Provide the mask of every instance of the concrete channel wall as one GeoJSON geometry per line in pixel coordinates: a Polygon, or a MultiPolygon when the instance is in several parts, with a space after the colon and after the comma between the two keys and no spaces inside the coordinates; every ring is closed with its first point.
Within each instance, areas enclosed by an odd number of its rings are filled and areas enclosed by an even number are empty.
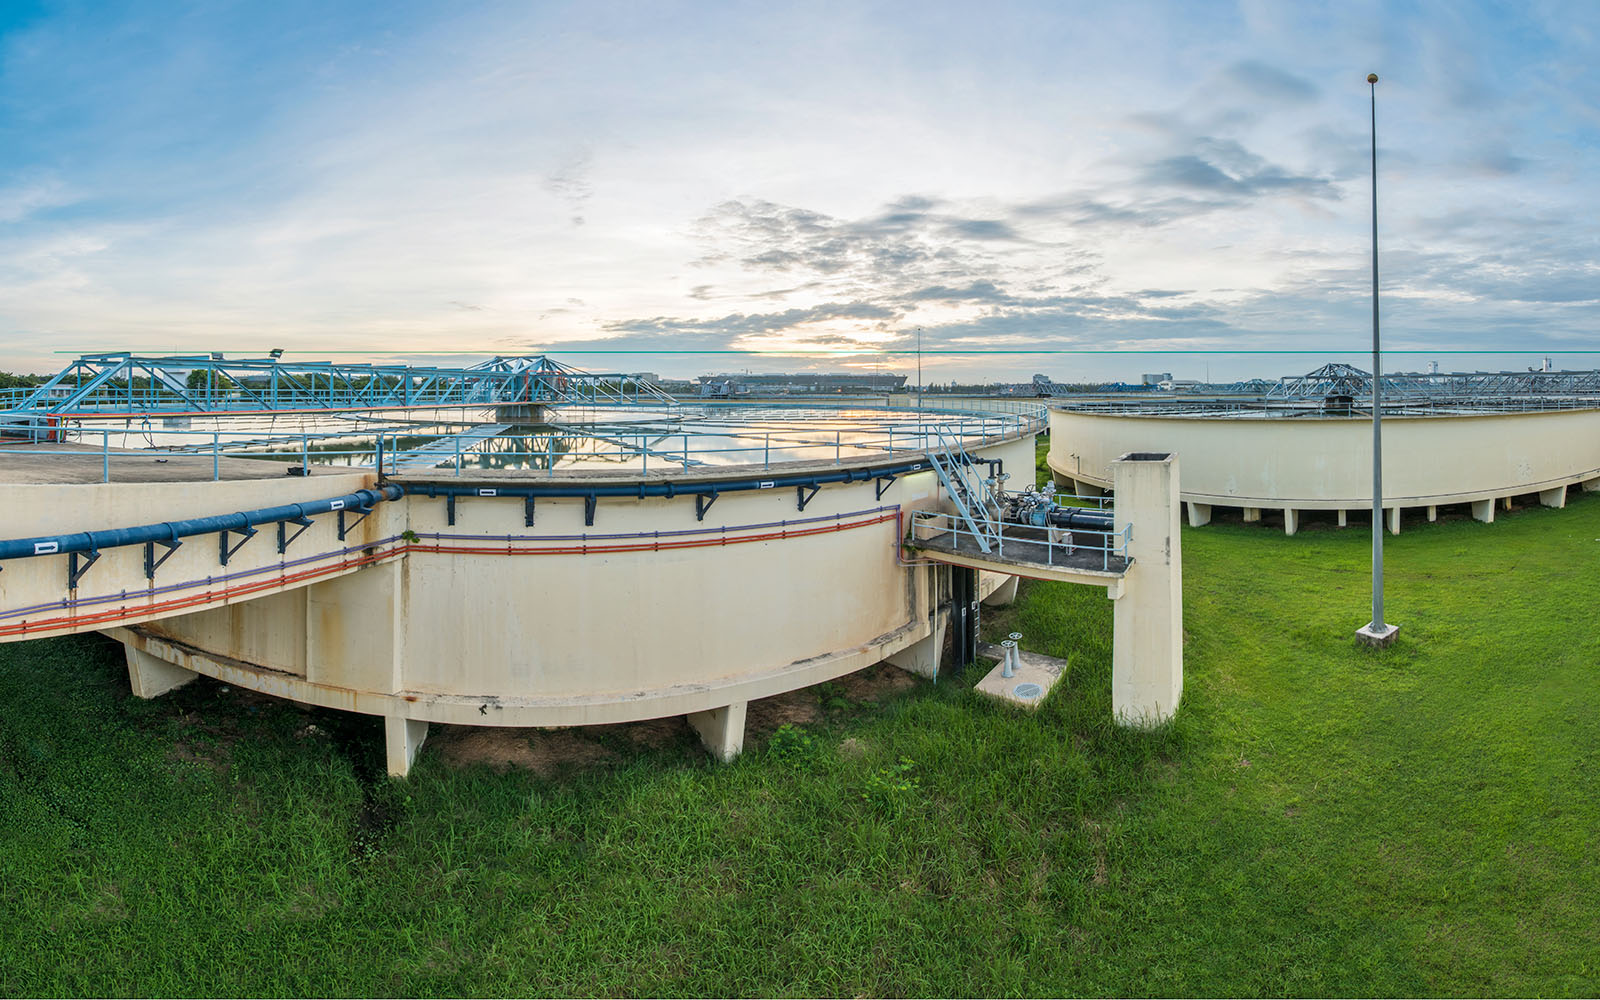
{"type": "MultiPolygon", "coordinates": [[[[1183,460],[1182,496],[1192,524],[1206,524],[1215,505],[1243,509],[1246,520],[1259,520],[1262,509],[1283,511],[1286,532],[1297,531],[1300,510],[1334,510],[1346,521],[1346,511],[1371,509],[1371,422],[1363,417],[1189,417],[1147,414],[1089,412],[1052,408],[1048,464],[1060,485],[1095,493],[1110,486],[1110,464],[1123,452],[1171,451],[1183,460]]],[[[1399,532],[1402,511],[1419,511],[1432,519],[1441,504],[1470,504],[1477,519],[1492,522],[1496,501],[1534,493],[1548,506],[1563,506],[1568,488],[1600,489],[1600,409],[1434,416],[1385,416],[1384,421],[1384,501],[1390,531],[1399,532]]]]}

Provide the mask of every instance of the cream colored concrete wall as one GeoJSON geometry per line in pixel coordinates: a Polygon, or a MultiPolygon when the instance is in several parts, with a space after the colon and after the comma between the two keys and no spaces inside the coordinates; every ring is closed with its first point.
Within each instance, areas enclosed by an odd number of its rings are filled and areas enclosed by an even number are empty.
{"type": "MultiPolygon", "coordinates": [[[[68,577],[69,555],[57,555],[8,560],[0,574],[0,610],[53,605],[23,617],[0,618],[0,626],[61,620],[75,613],[85,615],[125,608],[127,621],[145,621],[193,612],[207,603],[220,604],[222,589],[312,568],[291,566],[288,562],[310,554],[376,542],[396,516],[395,505],[386,503],[339,542],[336,514],[319,515],[283,556],[277,552],[276,527],[263,526],[222,566],[215,534],[189,538],[158,568],[154,582],[145,577],[143,545],[102,549],[99,560],[82,575],[76,596],[85,603],[75,610],[60,607],[68,577]],[[201,597],[215,591],[218,600],[171,610],[156,610],[157,606],[180,597],[201,597]],[[180,593],[161,590],[182,581],[198,584],[180,593]],[[99,596],[115,598],[110,603],[88,603],[99,596]],[[268,570],[264,575],[244,576],[255,569],[268,570]]],[[[7,515],[0,533],[12,538],[129,527],[335,497],[370,487],[373,476],[359,474],[197,483],[137,483],[45,485],[0,485],[0,507],[7,515]]],[[[205,628],[240,635],[250,631],[249,619],[276,613],[262,609],[208,622],[205,628]]],[[[295,658],[269,641],[248,647],[286,670],[295,658]]],[[[8,639],[80,630],[69,625],[54,625],[26,634],[5,634],[8,639]]]]}
{"type": "MultiPolygon", "coordinates": [[[[893,522],[806,537],[674,550],[596,555],[472,556],[414,553],[406,560],[406,676],[409,689],[434,693],[460,692],[464,670],[470,669],[474,692],[495,696],[569,697],[670,687],[777,667],[860,644],[909,622],[907,574],[894,564],[895,526],[893,522]]],[[[909,490],[901,480],[878,502],[872,483],[824,487],[802,512],[796,511],[794,489],[726,494],[716,501],[704,522],[695,522],[693,498],[631,500],[601,498],[593,528],[584,527],[582,500],[538,501],[535,529],[523,529],[521,501],[459,500],[455,528],[445,526],[442,503],[413,500],[411,528],[425,539],[435,533],[476,534],[603,535],[773,523],[876,508],[917,493],[932,495],[931,475],[909,490]]],[[[814,520],[795,529],[828,527],[814,520]]]]}
{"type": "MultiPolygon", "coordinates": [[[[116,633],[119,639],[188,668],[298,700],[379,714],[464,723],[546,725],[606,722],[703,711],[825,680],[870,665],[922,639],[930,629],[927,574],[897,565],[897,525],[891,520],[863,527],[792,538],[675,550],[603,554],[524,555],[411,552],[404,559],[282,596],[278,615],[239,616],[230,608],[116,633]],[[265,676],[250,671],[236,651],[272,649],[283,663],[296,643],[304,644],[306,671],[265,676]],[[305,602],[298,613],[284,602],[302,594],[305,602]]],[[[618,543],[604,535],[711,528],[713,538],[741,536],[740,524],[770,524],[762,532],[781,531],[783,522],[831,515],[936,504],[939,488],[932,472],[901,477],[877,500],[872,482],[826,486],[799,513],[793,489],[725,494],[698,523],[692,499],[601,499],[594,527],[584,527],[582,499],[538,501],[535,527],[524,527],[522,501],[493,498],[458,499],[456,525],[447,525],[444,501],[414,495],[392,507],[407,514],[421,545],[506,545],[505,535],[562,536],[535,544],[618,543]]],[[[792,524],[795,530],[830,527],[831,519],[792,524]]]]}
{"type": "MultiPolygon", "coordinates": [[[[1359,508],[1371,503],[1371,423],[1361,418],[1243,419],[1104,414],[1051,410],[1049,466],[1056,474],[1100,487],[1110,486],[1110,463],[1125,452],[1170,451],[1183,457],[1182,498],[1191,501],[1235,507],[1325,509],[1359,508]]],[[[1383,422],[1385,505],[1403,507],[1430,506],[1547,490],[1600,477],[1600,410],[1435,417],[1386,417],[1383,422]]]]}
{"type": "MultiPolygon", "coordinates": [[[[825,486],[798,512],[793,487],[723,494],[698,522],[692,495],[668,499],[600,498],[594,526],[585,526],[582,499],[538,499],[535,526],[525,527],[523,501],[509,498],[458,498],[455,525],[447,524],[445,500],[415,495],[379,506],[345,544],[356,545],[415,531],[418,541],[369,568],[245,603],[113,630],[129,647],[189,669],[297,700],[404,719],[515,725],[581,724],[706,711],[825,680],[876,663],[928,637],[933,627],[928,569],[899,566],[895,513],[944,502],[932,471],[901,476],[878,498],[873,481],[825,486]],[[787,527],[816,534],[678,549],[550,554],[507,554],[506,547],[638,544],[641,539],[604,536],[713,529],[704,535],[664,535],[663,542],[781,533],[787,527]],[[833,531],[832,526],[885,515],[885,522],[833,531]],[[485,548],[477,553],[424,551],[431,546],[485,548]]],[[[230,488],[185,509],[182,517],[329,496],[359,487],[326,478],[288,481],[301,495],[254,494],[247,503],[230,488]]],[[[983,454],[1032,470],[1032,436],[983,448],[983,454]]],[[[329,514],[290,549],[291,557],[335,546],[329,514]]],[[[132,499],[106,516],[106,527],[159,521],[132,499]]],[[[267,527],[236,557],[274,555],[275,533],[267,527]]],[[[215,539],[202,536],[178,551],[179,556],[216,558],[215,539]]],[[[131,572],[144,584],[138,549],[129,548],[131,572]]],[[[189,488],[203,497],[216,483],[189,488]]]]}

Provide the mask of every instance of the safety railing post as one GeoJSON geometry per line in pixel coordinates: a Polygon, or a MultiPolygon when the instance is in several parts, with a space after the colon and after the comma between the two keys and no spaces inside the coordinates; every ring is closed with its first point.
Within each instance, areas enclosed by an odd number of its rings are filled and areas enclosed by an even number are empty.
{"type": "Polygon", "coordinates": [[[213,481],[220,481],[220,436],[219,432],[213,432],[213,481]]]}
{"type": "Polygon", "coordinates": [[[302,463],[301,461],[302,476],[309,475],[309,458],[308,435],[303,430],[302,435],[302,463]]]}
{"type": "Polygon", "coordinates": [[[770,470],[770,432],[765,433],[764,456],[764,468],[770,470]]]}
{"type": "Polygon", "coordinates": [[[105,429],[103,432],[103,482],[110,483],[109,439],[109,429],[105,429]]]}

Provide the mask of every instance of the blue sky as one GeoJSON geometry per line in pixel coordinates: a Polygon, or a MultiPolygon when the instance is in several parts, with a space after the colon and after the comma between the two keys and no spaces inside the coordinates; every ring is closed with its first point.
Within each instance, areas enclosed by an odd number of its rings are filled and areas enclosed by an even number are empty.
{"type": "MultiPolygon", "coordinates": [[[[1600,5],[1427,3],[545,4],[0,3],[0,370],[57,369],[63,350],[168,350],[406,352],[414,356],[546,350],[587,367],[666,372],[851,366],[902,371],[917,326],[929,351],[1289,351],[1347,347],[1354,361],[1370,336],[1367,72],[1378,71],[1384,330],[1397,367],[1524,367],[1546,352],[1569,368],[1600,365],[1600,289],[1600,5]],[[671,354],[728,350],[859,352],[838,357],[671,354]],[[1515,351],[1500,357],[1455,357],[1445,351],[1515,351]]],[[[930,379],[1049,373],[1063,381],[1162,370],[1215,379],[1304,372],[1325,356],[1053,354],[928,355],[930,379]]]]}

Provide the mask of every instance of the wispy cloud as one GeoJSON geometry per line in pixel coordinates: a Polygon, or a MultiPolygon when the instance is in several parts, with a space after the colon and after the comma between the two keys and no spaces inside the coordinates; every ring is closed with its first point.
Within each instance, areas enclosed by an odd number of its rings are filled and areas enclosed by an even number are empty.
{"type": "Polygon", "coordinates": [[[704,350],[836,345],[864,351],[899,344],[918,326],[927,344],[1175,349],[1343,343],[1366,313],[1367,70],[1378,71],[1386,320],[1397,343],[1572,347],[1600,330],[1592,205],[1600,194],[1600,14],[1591,9],[1424,3],[1385,15],[1329,3],[1194,9],[1139,0],[1087,21],[1056,5],[1023,3],[987,11],[936,3],[909,20],[886,8],[714,8],[670,2],[663,6],[552,5],[203,6],[158,21],[140,8],[53,8],[0,27],[0,369],[47,365],[51,348],[374,348],[437,352],[534,344],[557,350],[704,350]]]}

